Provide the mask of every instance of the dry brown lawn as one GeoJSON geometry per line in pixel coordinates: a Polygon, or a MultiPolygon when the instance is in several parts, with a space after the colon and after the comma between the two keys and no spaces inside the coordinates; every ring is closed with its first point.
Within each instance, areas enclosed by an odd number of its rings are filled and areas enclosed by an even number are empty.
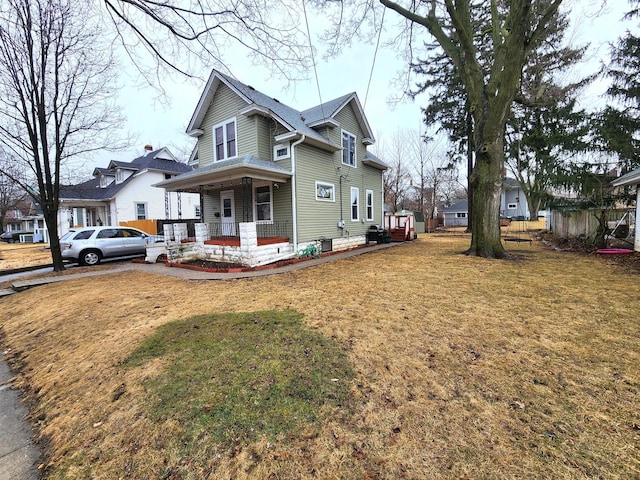
{"type": "Polygon", "coordinates": [[[205,313],[292,309],[305,314],[304,323],[342,345],[357,375],[350,388],[355,411],[342,423],[337,415],[309,428],[307,434],[274,442],[263,441],[230,451],[206,444],[199,450],[210,453],[210,469],[184,473],[183,478],[332,478],[408,479],[583,478],[623,479],[640,478],[640,337],[638,276],[594,256],[553,251],[539,244],[507,246],[522,257],[516,261],[493,261],[459,254],[468,246],[468,236],[423,235],[418,241],[287,274],[234,281],[189,281],[134,271],[40,287],[3,298],[0,325],[4,348],[18,371],[18,384],[26,389],[32,418],[48,448],[46,472],[50,478],[156,478],[169,466],[189,463],[165,447],[167,438],[180,432],[181,426],[170,421],[155,425],[145,413],[143,381],[164,369],[162,360],[128,370],[121,364],[156,327],[174,320],[205,313]],[[125,393],[113,402],[115,392],[125,384],[125,393]]]}
{"type": "Polygon", "coordinates": [[[33,266],[34,265],[42,265],[51,264],[51,255],[45,244],[25,244],[0,242],[0,271],[5,270],[9,270],[33,266]]]}

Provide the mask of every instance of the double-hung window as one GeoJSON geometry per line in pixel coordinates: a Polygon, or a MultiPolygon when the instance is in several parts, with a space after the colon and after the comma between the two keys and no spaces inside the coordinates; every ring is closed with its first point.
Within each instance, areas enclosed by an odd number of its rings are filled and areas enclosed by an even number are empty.
{"type": "Polygon", "coordinates": [[[359,221],[360,218],[359,213],[359,187],[351,187],[351,221],[359,221]]]}
{"type": "Polygon", "coordinates": [[[143,220],[147,219],[147,208],[146,203],[136,203],[136,219],[139,220],[143,220]]]}
{"type": "Polygon", "coordinates": [[[255,188],[255,218],[257,222],[262,222],[266,223],[272,221],[272,202],[271,185],[266,185],[264,186],[259,186],[255,188]]]}
{"type": "Polygon", "coordinates": [[[372,221],[374,216],[373,201],[373,191],[371,190],[366,190],[366,220],[368,221],[372,221]]]}
{"type": "Polygon", "coordinates": [[[356,167],[356,137],[352,134],[348,132],[343,130],[342,133],[342,163],[349,166],[356,167]]]}
{"type": "Polygon", "coordinates": [[[213,126],[214,148],[214,160],[217,161],[237,156],[237,147],[236,140],[237,136],[236,131],[236,123],[235,119],[232,119],[213,126]]]}

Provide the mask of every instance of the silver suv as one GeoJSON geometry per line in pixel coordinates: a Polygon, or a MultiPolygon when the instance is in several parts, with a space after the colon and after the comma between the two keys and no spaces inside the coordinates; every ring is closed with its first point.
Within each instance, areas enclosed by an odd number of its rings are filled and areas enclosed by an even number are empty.
{"type": "Polygon", "coordinates": [[[97,265],[104,258],[137,255],[145,254],[145,245],[155,241],[155,237],[135,228],[114,226],[97,226],[74,229],[70,230],[60,238],[60,242],[63,260],[68,260],[80,263],[82,265],[97,265]]]}

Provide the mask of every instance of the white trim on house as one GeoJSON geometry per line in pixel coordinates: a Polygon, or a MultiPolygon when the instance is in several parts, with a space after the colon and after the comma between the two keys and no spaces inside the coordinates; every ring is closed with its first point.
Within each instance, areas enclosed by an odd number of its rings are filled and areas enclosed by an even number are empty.
{"type": "Polygon", "coordinates": [[[214,162],[236,157],[238,152],[237,117],[232,117],[212,126],[213,154],[214,162]],[[222,144],[223,152],[221,157],[218,156],[218,146],[216,132],[220,128],[222,132],[222,144]],[[229,151],[230,141],[228,134],[228,126],[233,123],[233,152],[229,151]]]}
{"type": "Polygon", "coordinates": [[[271,182],[259,182],[253,185],[253,217],[256,223],[261,224],[273,224],[273,190],[271,182]],[[259,219],[258,212],[258,205],[262,204],[266,205],[268,203],[269,206],[268,219],[259,219]],[[265,187],[268,188],[269,200],[270,201],[258,203],[258,189],[264,189],[265,187]]]}
{"type": "Polygon", "coordinates": [[[273,150],[273,155],[274,161],[278,161],[283,159],[290,158],[291,154],[290,153],[290,142],[277,143],[279,144],[274,145],[273,150]]]}
{"type": "Polygon", "coordinates": [[[342,129],[341,130],[342,157],[341,161],[343,165],[355,168],[357,168],[357,136],[346,130],[342,129]],[[345,141],[348,143],[345,145],[345,141]]]}
{"type": "Polygon", "coordinates": [[[359,191],[359,187],[352,186],[350,189],[351,196],[350,199],[350,218],[352,222],[360,222],[360,204],[359,191]],[[354,207],[355,209],[355,218],[354,215],[354,207]]]}
{"type": "Polygon", "coordinates": [[[319,181],[315,181],[315,200],[325,202],[335,202],[335,184],[328,182],[319,181]]]}
{"type": "Polygon", "coordinates": [[[365,194],[365,221],[374,221],[374,192],[370,189],[366,189],[365,194]]]}

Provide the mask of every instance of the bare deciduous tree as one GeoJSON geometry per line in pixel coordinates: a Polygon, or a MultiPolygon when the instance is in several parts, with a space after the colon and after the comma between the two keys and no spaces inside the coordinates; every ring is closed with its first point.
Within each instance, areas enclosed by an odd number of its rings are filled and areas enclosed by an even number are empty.
{"type": "Polygon", "coordinates": [[[14,160],[13,167],[2,172],[21,186],[41,205],[49,234],[54,271],[63,270],[57,227],[57,218],[61,169],[63,163],[73,157],[104,149],[111,150],[123,146],[116,135],[121,120],[112,104],[116,74],[111,46],[103,44],[99,24],[88,6],[73,0],[4,0],[0,9],[0,145],[14,160]]]}
{"type": "Polygon", "coordinates": [[[165,67],[190,76],[195,72],[200,72],[203,64],[226,68],[230,61],[229,50],[237,55],[240,50],[255,62],[266,66],[281,77],[290,80],[307,77],[311,63],[311,52],[304,19],[304,4],[287,0],[272,2],[265,0],[254,0],[250,2],[227,0],[200,0],[196,2],[141,0],[102,0],[118,38],[142,75],[155,85],[165,67]]]}

